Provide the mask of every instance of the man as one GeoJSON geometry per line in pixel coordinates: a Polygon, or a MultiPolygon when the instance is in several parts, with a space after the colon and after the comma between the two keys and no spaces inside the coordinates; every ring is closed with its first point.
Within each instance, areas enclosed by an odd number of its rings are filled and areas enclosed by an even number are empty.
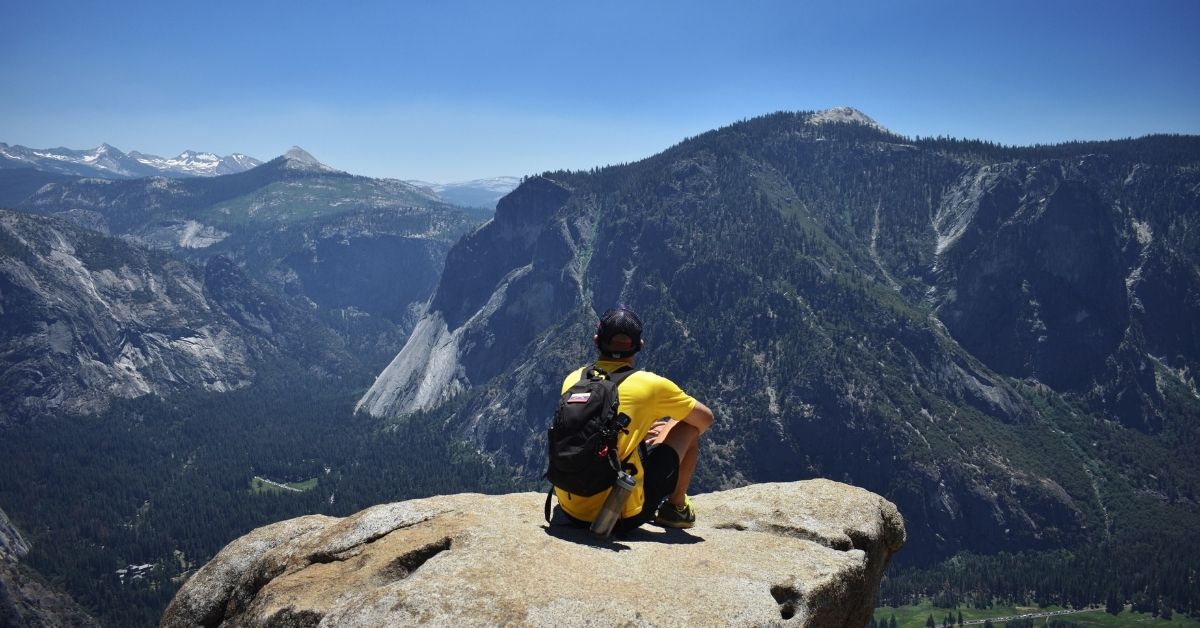
{"type": "MultiPolygon", "coordinates": [[[[686,493],[697,462],[699,436],[714,422],[711,410],[687,394],[668,379],[647,371],[636,371],[625,378],[618,387],[619,411],[631,419],[626,431],[618,437],[618,458],[633,465],[636,485],[613,532],[620,535],[652,520],[660,525],[678,528],[691,528],[695,521],[695,511],[686,493]]],[[[633,311],[623,306],[605,311],[599,322],[594,340],[600,355],[595,366],[611,374],[621,368],[632,365],[634,356],[644,347],[641,321],[633,311]]],[[[576,523],[592,522],[603,505],[609,491],[585,498],[556,488],[555,492],[562,511],[576,523]]],[[[587,366],[567,375],[562,386],[562,393],[578,382],[587,366]]]]}

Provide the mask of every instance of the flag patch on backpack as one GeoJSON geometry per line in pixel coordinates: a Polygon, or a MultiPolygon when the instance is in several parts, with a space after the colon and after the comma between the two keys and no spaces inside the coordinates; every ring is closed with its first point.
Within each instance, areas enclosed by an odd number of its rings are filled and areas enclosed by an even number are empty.
{"type": "Polygon", "coordinates": [[[590,391],[585,393],[576,393],[572,394],[567,398],[566,403],[571,404],[586,403],[591,397],[590,391]]]}

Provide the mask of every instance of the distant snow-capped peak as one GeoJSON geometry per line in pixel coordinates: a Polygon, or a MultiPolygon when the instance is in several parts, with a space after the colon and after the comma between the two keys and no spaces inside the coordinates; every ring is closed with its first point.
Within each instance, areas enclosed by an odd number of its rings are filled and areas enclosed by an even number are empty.
{"type": "Polygon", "coordinates": [[[128,178],[152,176],[184,177],[197,176],[213,176],[241,172],[262,164],[258,160],[236,152],[226,157],[220,157],[214,153],[188,150],[174,158],[168,159],[135,151],[127,154],[106,142],[91,150],[74,150],[63,148],[33,149],[18,145],[0,144],[0,161],[17,162],[21,165],[47,171],[86,176],[99,176],[109,178],[128,178]]]}
{"type": "Polygon", "coordinates": [[[262,164],[257,160],[239,153],[223,157],[214,153],[190,150],[186,150],[173,158],[164,158],[154,155],[132,152],[128,155],[142,164],[159,171],[197,176],[213,176],[241,172],[262,164]]]}
{"type": "Polygon", "coordinates": [[[859,124],[871,127],[884,132],[890,133],[892,132],[862,112],[852,107],[840,106],[815,113],[810,116],[807,123],[811,125],[830,123],[859,124]]]}

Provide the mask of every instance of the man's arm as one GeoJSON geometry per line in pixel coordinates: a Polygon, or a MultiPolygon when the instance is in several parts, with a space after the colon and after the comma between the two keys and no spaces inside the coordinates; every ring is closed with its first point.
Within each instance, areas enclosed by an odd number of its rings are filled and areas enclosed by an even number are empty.
{"type": "Polygon", "coordinates": [[[698,434],[702,434],[710,427],[714,420],[714,415],[709,408],[697,400],[692,410],[677,422],[665,417],[656,422],[648,431],[644,439],[647,444],[658,444],[665,440],[667,434],[674,423],[686,423],[696,428],[698,434]]]}
{"type": "Polygon", "coordinates": [[[714,421],[714,416],[711,410],[704,404],[697,400],[692,410],[679,421],[693,426],[702,434],[711,426],[714,421]]]}

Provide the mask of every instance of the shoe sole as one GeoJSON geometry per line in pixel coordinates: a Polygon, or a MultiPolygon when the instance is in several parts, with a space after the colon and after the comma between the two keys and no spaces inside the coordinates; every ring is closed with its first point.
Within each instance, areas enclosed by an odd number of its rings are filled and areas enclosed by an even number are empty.
{"type": "Polygon", "coordinates": [[[689,529],[695,526],[695,522],[677,521],[664,521],[656,519],[654,523],[661,526],[678,529],[689,529]]]}

